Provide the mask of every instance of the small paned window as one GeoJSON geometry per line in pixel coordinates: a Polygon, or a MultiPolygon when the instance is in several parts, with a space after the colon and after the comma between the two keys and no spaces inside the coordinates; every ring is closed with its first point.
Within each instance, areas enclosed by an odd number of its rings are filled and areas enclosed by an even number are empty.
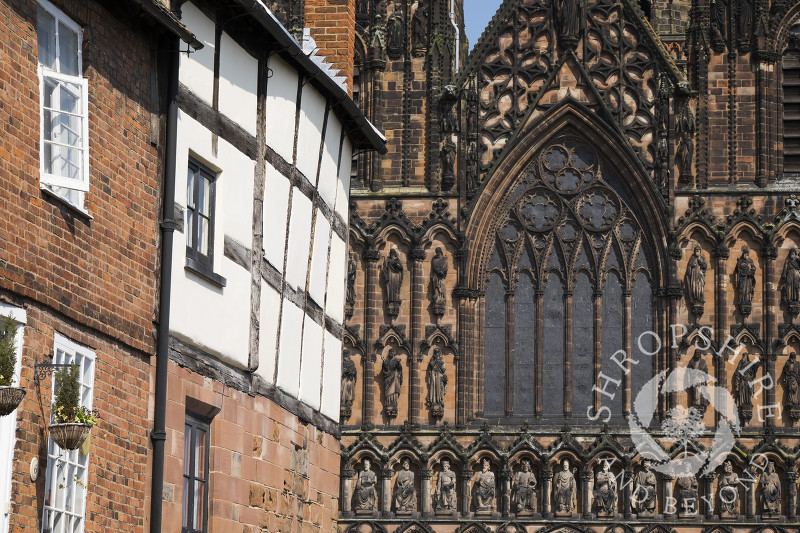
{"type": "MultiPolygon", "coordinates": [[[[48,437],[48,447],[47,466],[42,525],[42,533],[82,533],[84,530],[88,475],[89,455],[85,450],[62,450],[52,439],[48,437]]],[[[53,364],[70,364],[79,366],[80,405],[91,410],[93,403],[93,390],[95,367],[95,353],[85,347],[57,334],[55,338],[53,364]]],[[[55,398],[55,373],[53,379],[51,405],[55,398]]]]}
{"type": "Polygon", "coordinates": [[[186,247],[187,267],[204,277],[216,283],[224,285],[223,279],[213,273],[214,238],[215,224],[215,186],[217,175],[208,168],[194,160],[190,160],[188,165],[187,188],[186,247]]]}
{"type": "Polygon", "coordinates": [[[40,182],[41,186],[77,207],[83,209],[84,192],[89,190],[88,151],[88,82],[82,75],[82,56],[81,52],[82,32],[81,28],[56,7],[44,0],[39,0],[37,17],[38,69],[40,85],[40,182]]]}
{"type": "Polygon", "coordinates": [[[182,533],[198,533],[207,531],[208,474],[209,446],[209,421],[202,417],[187,412],[185,421],[184,448],[183,496],[182,517],[182,533]]]}

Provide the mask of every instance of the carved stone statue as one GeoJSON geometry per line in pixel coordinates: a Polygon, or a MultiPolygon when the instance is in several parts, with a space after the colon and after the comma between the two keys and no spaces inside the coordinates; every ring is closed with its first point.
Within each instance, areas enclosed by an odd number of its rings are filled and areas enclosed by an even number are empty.
{"type": "Polygon", "coordinates": [[[443,316],[445,311],[446,301],[446,279],[449,267],[447,258],[440,247],[437,247],[434,256],[431,261],[430,283],[431,287],[431,301],[434,313],[439,316],[443,316]]]}
{"type": "Polygon", "coordinates": [[[382,269],[382,278],[385,294],[385,301],[388,317],[395,318],[398,316],[401,303],[401,288],[404,272],[404,268],[396,248],[392,248],[384,262],[382,269]]]}
{"type": "Polygon", "coordinates": [[[632,494],[633,508],[640,518],[654,517],[656,509],[657,483],[657,479],[655,475],[651,470],[652,462],[650,459],[644,459],[642,464],[643,470],[639,471],[636,476],[632,494]]]}
{"type": "Polygon", "coordinates": [[[380,14],[375,14],[372,30],[372,42],[371,40],[372,55],[373,59],[383,60],[385,56],[386,46],[386,29],[384,21],[384,17],[380,14]]]}
{"type": "Polygon", "coordinates": [[[414,473],[410,469],[410,461],[407,457],[402,460],[402,468],[397,475],[395,486],[395,496],[394,500],[396,514],[402,514],[404,513],[409,514],[416,511],[416,491],[414,483],[414,473]]]}
{"type": "Polygon", "coordinates": [[[418,0],[416,8],[412,17],[412,49],[415,55],[422,55],[427,49],[428,19],[429,15],[428,8],[426,4],[426,0],[418,0]]]}
{"type": "Polygon", "coordinates": [[[555,0],[553,4],[555,25],[560,45],[565,48],[573,48],[577,43],[581,25],[581,10],[579,0],[555,0]]]}
{"type": "Polygon", "coordinates": [[[705,296],[705,276],[708,265],[700,247],[696,246],[693,253],[688,262],[684,279],[687,301],[694,315],[698,317],[702,316],[704,310],[705,296]]]}
{"type": "Polygon", "coordinates": [[[448,379],[445,368],[444,360],[441,351],[438,347],[434,349],[432,357],[428,365],[426,379],[428,390],[426,401],[426,405],[429,409],[431,414],[434,418],[439,419],[444,415],[444,403],[448,379]]]}
{"type": "Polygon", "coordinates": [[[734,518],[738,517],[739,511],[739,494],[738,490],[739,480],[738,476],[734,473],[732,464],[730,460],[724,462],[724,473],[720,475],[718,482],[718,496],[720,503],[720,516],[723,518],[734,518]]]}
{"type": "Polygon", "coordinates": [[[755,381],[757,371],[760,365],[760,361],[751,362],[749,354],[744,353],[732,377],[732,390],[735,402],[739,410],[740,417],[747,423],[752,417],[753,405],[752,401],[753,397],[753,382],[755,381]]]}
{"type": "Polygon", "coordinates": [[[694,136],[696,129],[696,120],[687,100],[684,104],[676,124],[676,131],[679,141],[675,155],[675,159],[678,170],[678,175],[681,182],[686,183],[691,182],[692,176],[692,165],[695,147],[694,142],[694,136]]]}
{"type": "Polygon", "coordinates": [[[456,153],[457,147],[451,138],[447,138],[442,145],[440,153],[440,156],[442,168],[442,188],[445,190],[449,190],[455,182],[455,173],[456,153]]]}
{"type": "Polygon", "coordinates": [[[522,469],[514,475],[511,491],[512,489],[511,501],[518,515],[523,514],[531,514],[536,511],[536,491],[537,481],[536,476],[531,470],[531,464],[529,459],[522,459],[522,469]]]}
{"type": "Polygon", "coordinates": [[[750,38],[752,33],[753,23],[753,0],[737,0],[737,26],[739,46],[742,47],[747,47],[750,43],[750,38]]]}
{"type": "Polygon", "coordinates": [[[556,473],[553,479],[553,504],[557,516],[570,516],[575,512],[576,506],[576,484],[573,471],[570,471],[569,459],[565,459],[562,464],[562,470],[556,473]]]}
{"type": "Polygon", "coordinates": [[[355,386],[357,378],[357,373],[355,364],[350,357],[349,350],[344,350],[342,356],[341,396],[340,399],[340,414],[343,419],[349,418],[353,414],[351,410],[355,395],[355,386]]]}
{"type": "Polygon", "coordinates": [[[388,39],[386,48],[388,56],[392,59],[399,59],[403,54],[405,39],[405,19],[403,14],[402,7],[398,5],[394,5],[393,10],[387,21],[387,35],[388,39]]]}
{"type": "Polygon", "coordinates": [[[695,516],[698,512],[698,484],[697,479],[693,476],[682,476],[677,478],[676,487],[677,498],[681,511],[680,515],[687,516],[695,516]]]}
{"type": "Polygon", "coordinates": [[[438,477],[435,494],[435,510],[448,513],[456,510],[456,474],[450,468],[450,461],[447,459],[442,459],[441,463],[442,469],[438,477]]]}
{"type": "Polygon", "coordinates": [[[710,17],[711,27],[711,34],[712,44],[716,52],[724,51],[727,41],[727,24],[728,16],[727,14],[728,0],[712,0],[710,17]]]}
{"type": "Polygon", "coordinates": [[[780,514],[781,494],[781,481],[777,473],[773,461],[767,464],[766,470],[761,477],[761,485],[762,495],[761,499],[762,509],[762,514],[766,516],[776,516],[780,514]]]}
{"type": "Polygon", "coordinates": [[[800,253],[796,247],[795,249],[790,250],[783,269],[779,284],[782,300],[791,316],[797,316],[800,312],[800,253]]]}
{"type": "Polygon", "coordinates": [[[374,512],[376,510],[377,492],[376,493],[377,478],[376,474],[371,469],[371,461],[368,457],[363,459],[363,470],[359,473],[355,490],[355,509],[357,513],[365,514],[374,512]]]}
{"type": "MultiPolygon", "coordinates": [[[[702,392],[706,392],[706,388],[704,384],[696,384],[688,387],[688,393],[689,407],[694,408],[704,414],[710,402],[708,397],[702,392]]],[[[708,366],[700,351],[696,350],[686,367],[697,372],[692,373],[698,375],[708,374],[708,366]]]]}
{"type": "Polygon", "coordinates": [[[791,419],[794,420],[800,419],[800,365],[797,361],[795,352],[791,352],[788,359],[783,368],[781,379],[784,391],[784,403],[791,419]]]}
{"type": "Polygon", "coordinates": [[[754,294],[756,266],[752,258],[749,257],[749,247],[745,245],[742,249],[741,255],[737,260],[734,276],[734,281],[736,288],[736,304],[741,312],[745,316],[749,316],[752,311],[752,303],[754,294]]]}
{"type": "Polygon", "coordinates": [[[495,501],[496,485],[494,473],[490,470],[491,464],[488,458],[483,458],[481,462],[482,466],[482,471],[477,474],[473,485],[473,489],[475,497],[476,512],[493,512],[495,507],[495,501]]]}
{"type": "Polygon", "coordinates": [[[352,251],[349,255],[347,270],[347,274],[346,295],[345,300],[346,306],[346,314],[348,318],[352,316],[356,298],[355,291],[355,286],[357,271],[357,267],[356,254],[352,251]]]}
{"type": "Polygon", "coordinates": [[[387,417],[393,418],[397,416],[397,406],[403,380],[403,371],[401,361],[397,358],[395,349],[391,348],[388,353],[388,357],[383,361],[381,371],[383,381],[385,405],[384,411],[387,417]]]}
{"type": "Polygon", "coordinates": [[[594,503],[598,517],[612,517],[616,511],[617,499],[617,485],[615,477],[610,469],[610,461],[604,461],[602,470],[596,474],[594,489],[594,503]]]}

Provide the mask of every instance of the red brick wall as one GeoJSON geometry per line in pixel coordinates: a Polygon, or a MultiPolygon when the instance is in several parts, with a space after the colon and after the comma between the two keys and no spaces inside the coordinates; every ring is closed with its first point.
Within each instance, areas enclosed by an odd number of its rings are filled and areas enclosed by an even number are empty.
{"type": "Polygon", "coordinates": [[[355,22],[355,0],[305,0],[305,26],[311,28],[311,34],[320,50],[320,55],[327,57],[327,59],[341,75],[347,77],[348,90],[352,91],[353,62],[355,22]]]}
{"type": "Polygon", "coordinates": [[[339,443],[337,439],[309,424],[304,424],[295,416],[263,396],[251,396],[194,373],[171,362],[169,367],[165,475],[164,531],[178,532],[181,525],[184,428],[187,399],[195,406],[199,402],[218,411],[212,419],[210,427],[210,442],[209,531],[224,531],[228,533],[255,533],[263,531],[286,533],[334,533],[339,505],[339,443]]]}

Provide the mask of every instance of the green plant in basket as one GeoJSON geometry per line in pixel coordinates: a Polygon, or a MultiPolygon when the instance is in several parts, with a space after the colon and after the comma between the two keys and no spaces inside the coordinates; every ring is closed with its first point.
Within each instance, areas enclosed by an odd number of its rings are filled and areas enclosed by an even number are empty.
{"type": "Polygon", "coordinates": [[[68,423],[82,423],[96,425],[98,418],[95,412],[80,405],[80,391],[79,374],[80,370],[77,365],[71,365],[57,371],[55,375],[56,389],[56,395],[52,409],[53,423],[57,424],[68,423]]]}
{"type": "Polygon", "coordinates": [[[13,385],[16,362],[16,339],[17,325],[14,319],[10,316],[4,316],[0,315],[0,386],[11,386],[13,385]]]}

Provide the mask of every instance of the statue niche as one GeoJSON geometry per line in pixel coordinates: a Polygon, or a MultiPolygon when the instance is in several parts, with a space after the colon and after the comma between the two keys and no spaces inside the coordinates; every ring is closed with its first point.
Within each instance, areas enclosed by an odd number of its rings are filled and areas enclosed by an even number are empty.
{"type": "Polygon", "coordinates": [[[399,314],[401,303],[402,303],[401,292],[402,283],[404,275],[404,268],[396,247],[392,247],[384,261],[381,272],[381,279],[384,289],[384,301],[387,315],[391,319],[395,319],[399,314]]]}
{"type": "Polygon", "coordinates": [[[756,380],[757,371],[761,363],[761,360],[751,361],[749,353],[744,352],[732,378],[732,393],[738,409],[740,418],[743,420],[743,424],[747,423],[751,420],[753,413],[753,384],[756,380]]]}
{"type": "Polygon", "coordinates": [[[406,457],[402,461],[402,469],[398,472],[395,483],[394,499],[395,511],[397,515],[411,515],[417,508],[417,504],[414,472],[410,468],[410,459],[406,457]]]}
{"type": "Polygon", "coordinates": [[[392,11],[387,20],[387,40],[386,51],[390,59],[400,59],[403,55],[405,40],[405,18],[403,14],[402,6],[395,4],[392,11]]]}
{"type": "Polygon", "coordinates": [[[718,497],[720,504],[720,517],[724,519],[734,519],[738,517],[739,513],[739,494],[738,487],[740,483],[739,478],[733,470],[733,466],[730,460],[724,462],[724,472],[719,476],[718,485],[718,497]]]}
{"type": "Polygon", "coordinates": [[[607,460],[603,462],[602,470],[597,473],[595,478],[594,493],[594,500],[595,512],[599,518],[613,518],[617,507],[617,491],[618,489],[616,479],[610,468],[611,462],[607,460]]]}
{"type": "Polygon", "coordinates": [[[656,508],[657,486],[657,479],[655,473],[651,471],[652,461],[646,457],[642,462],[643,469],[638,472],[635,478],[632,495],[632,507],[639,518],[651,518],[655,516],[656,508]]]}
{"type": "Polygon", "coordinates": [[[737,260],[734,275],[734,282],[736,289],[736,298],[735,303],[744,317],[748,317],[752,311],[752,303],[754,295],[756,266],[752,258],[749,257],[750,248],[746,245],[742,247],[741,255],[737,260]]]}
{"type": "Polygon", "coordinates": [[[356,514],[371,514],[376,511],[377,495],[376,487],[377,485],[377,475],[371,469],[371,460],[368,458],[363,458],[363,469],[359,472],[356,484],[354,496],[356,514]]]}
{"type": "Polygon", "coordinates": [[[350,357],[350,351],[344,350],[342,354],[342,371],[341,382],[340,405],[340,415],[343,420],[350,418],[352,411],[352,406],[355,396],[355,386],[357,378],[357,372],[355,364],[350,357]]]}
{"type": "Polygon", "coordinates": [[[570,470],[570,464],[568,459],[565,459],[562,464],[562,469],[555,474],[553,478],[553,504],[556,517],[571,517],[576,510],[577,495],[576,490],[576,483],[574,474],[577,469],[570,470]]]}
{"type": "Polygon", "coordinates": [[[448,259],[443,252],[441,247],[437,247],[434,256],[431,260],[430,285],[430,299],[434,315],[441,317],[444,315],[446,306],[446,279],[449,268],[448,259]]]}
{"type": "Polygon", "coordinates": [[[456,511],[457,497],[456,473],[450,469],[451,464],[449,458],[442,458],[441,463],[442,469],[438,476],[434,498],[434,508],[437,515],[448,515],[452,514],[456,511]]]}
{"type": "Polygon", "coordinates": [[[684,285],[687,303],[690,307],[693,314],[699,319],[704,314],[706,273],[708,264],[702,252],[701,246],[696,246],[686,268],[684,279],[684,285]]]}
{"type": "Polygon", "coordinates": [[[440,349],[436,347],[428,365],[426,379],[428,390],[426,404],[432,417],[437,420],[442,418],[444,414],[444,404],[448,379],[446,372],[444,360],[440,349]]]}
{"type": "Polygon", "coordinates": [[[396,355],[396,350],[393,348],[389,348],[388,357],[383,360],[381,368],[381,375],[383,380],[384,400],[384,412],[387,418],[393,419],[397,416],[398,410],[398,401],[400,394],[403,381],[403,370],[401,361],[396,355]]]}
{"type": "Polygon", "coordinates": [[[476,515],[491,515],[495,509],[495,502],[496,486],[495,475],[491,470],[491,463],[489,459],[485,457],[481,461],[481,471],[476,474],[473,485],[473,489],[476,512],[476,515]]]}
{"type": "Polygon", "coordinates": [[[797,360],[797,356],[795,352],[791,352],[783,368],[780,380],[784,391],[784,404],[789,417],[794,421],[800,419],[800,364],[797,360]]]}
{"type": "Polygon", "coordinates": [[[766,466],[766,470],[762,473],[760,482],[761,494],[761,505],[762,517],[767,518],[776,518],[780,515],[781,501],[781,481],[774,464],[771,460],[766,466]]]}
{"type": "Polygon", "coordinates": [[[790,250],[783,268],[779,284],[782,302],[786,307],[787,312],[793,318],[800,314],[800,253],[797,248],[790,250]]]}
{"type": "Polygon", "coordinates": [[[515,511],[517,516],[532,516],[536,511],[536,492],[537,482],[536,475],[531,469],[531,463],[529,459],[525,458],[521,462],[521,470],[515,473],[512,483],[511,502],[515,511]]]}

